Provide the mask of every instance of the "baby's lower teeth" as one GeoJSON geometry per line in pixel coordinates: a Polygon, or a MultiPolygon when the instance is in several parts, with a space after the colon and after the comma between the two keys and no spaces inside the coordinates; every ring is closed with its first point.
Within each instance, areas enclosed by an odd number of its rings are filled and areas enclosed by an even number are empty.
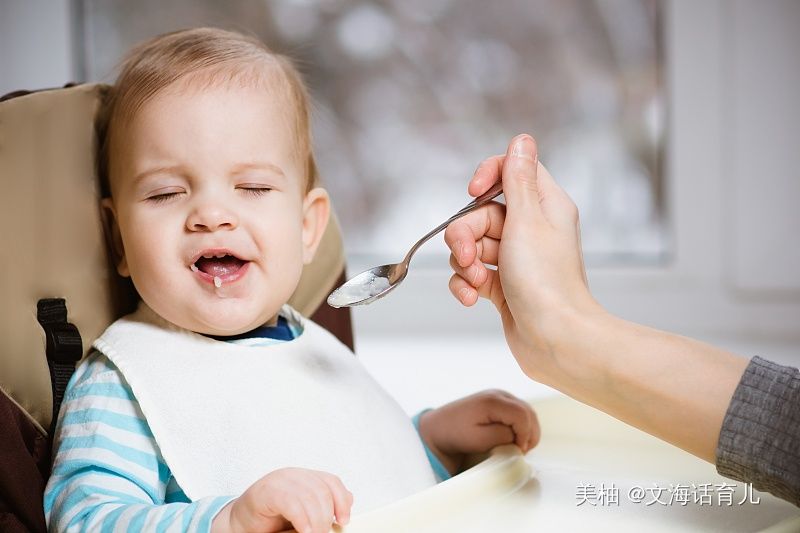
{"type": "Polygon", "coordinates": [[[220,277],[216,276],[214,276],[214,284],[217,288],[221,287],[222,283],[222,281],[220,277]]]}
{"type": "Polygon", "coordinates": [[[191,271],[194,272],[198,272],[199,269],[198,268],[195,264],[192,264],[190,267],[191,271]]]}

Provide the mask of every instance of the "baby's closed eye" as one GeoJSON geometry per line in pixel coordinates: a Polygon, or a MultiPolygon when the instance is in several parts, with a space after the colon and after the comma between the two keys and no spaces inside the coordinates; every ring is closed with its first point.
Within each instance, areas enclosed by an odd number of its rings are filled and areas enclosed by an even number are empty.
{"type": "Polygon", "coordinates": [[[151,202],[156,204],[164,202],[177,197],[185,193],[185,191],[181,190],[171,190],[173,191],[160,192],[156,194],[151,195],[145,198],[145,201],[151,202]]]}
{"type": "Polygon", "coordinates": [[[237,186],[237,189],[243,190],[246,194],[251,195],[257,197],[261,196],[271,191],[273,189],[270,187],[265,185],[251,184],[237,186]]]}

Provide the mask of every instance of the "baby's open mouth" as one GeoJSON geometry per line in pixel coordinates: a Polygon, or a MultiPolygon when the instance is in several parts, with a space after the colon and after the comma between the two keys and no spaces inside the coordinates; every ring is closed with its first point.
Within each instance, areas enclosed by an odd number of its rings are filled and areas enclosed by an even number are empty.
{"type": "Polygon", "coordinates": [[[190,264],[190,268],[202,281],[212,284],[219,289],[223,284],[233,283],[245,276],[248,270],[249,260],[242,259],[234,255],[229,249],[208,249],[197,255],[193,263],[190,264]]]}
{"type": "Polygon", "coordinates": [[[238,271],[247,262],[229,254],[226,254],[220,257],[214,256],[202,256],[192,265],[197,269],[213,277],[224,278],[238,271]]]}

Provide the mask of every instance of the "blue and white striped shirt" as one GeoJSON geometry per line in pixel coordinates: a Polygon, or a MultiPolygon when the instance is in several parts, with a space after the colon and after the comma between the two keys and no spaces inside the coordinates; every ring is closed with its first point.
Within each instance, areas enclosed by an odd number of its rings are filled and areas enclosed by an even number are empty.
{"type": "Polygon", "coordinates": [[[44,508],[49,531],[128,531],[132,530],[173,531],[209,531],[212,518],[233,496],[207,498],[191,503],[176,483],[164,461],[138,403],[116,367],[102,354],[95,352],[80,365],[67,387],[55,433],[53,470],[44,494],[44,508]]]}
{"type": "MultiPolygon", "coordinates": [[[[224,506],[238,495],[223,495],[190,501],[177,484],[162,456],[138,403],[120,372],[108,358],[99,352],[94,352],[81,363],[67,386],[55,433],[53,470],[45,491],[44,508],[49,531],[158,531],[205,532],[210,530],[212,520],[224,506]]],[[[432,465],[440,480],[449,476],[435,457],[429,453],[432,465]]],[[[260,336],[256,344],[265,345],[284,341],[260,336]]],[[[232,340],[236,343],[254,345],[254,338],[232,340]]],[[[289,324],[293,334],[297,334],[296,326],[289,324]]]]}

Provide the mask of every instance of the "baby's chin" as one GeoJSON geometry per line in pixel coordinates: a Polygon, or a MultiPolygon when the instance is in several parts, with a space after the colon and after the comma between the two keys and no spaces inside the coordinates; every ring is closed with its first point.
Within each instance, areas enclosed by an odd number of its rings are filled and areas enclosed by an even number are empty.
{"type": "Polygon", "coordinates": [[[214,305],[193,306],[184,310],[175,308],[165,309],[161,312],[154,307],[154,311],[168,321],[183,329],[206,335],[229,336],[244,333],[265,324],[270,323],[275,320],[282,305],[262,305],[257,308],[253,308],[252,302],[241,302],[230,301],[226,302],[218,302],[214,305]]]}
{"type": "Polygon", "coordinates": [[[242,309],[238,309],[222,314],[202,312],[194,315],[191,326],[185,328],[195,332],[208,335],[225,336],[236,335],[247,332],[265,324],[270,324],[275,321],[280,307],[276,309],[265,310],[249,313],[242,309]]]}

